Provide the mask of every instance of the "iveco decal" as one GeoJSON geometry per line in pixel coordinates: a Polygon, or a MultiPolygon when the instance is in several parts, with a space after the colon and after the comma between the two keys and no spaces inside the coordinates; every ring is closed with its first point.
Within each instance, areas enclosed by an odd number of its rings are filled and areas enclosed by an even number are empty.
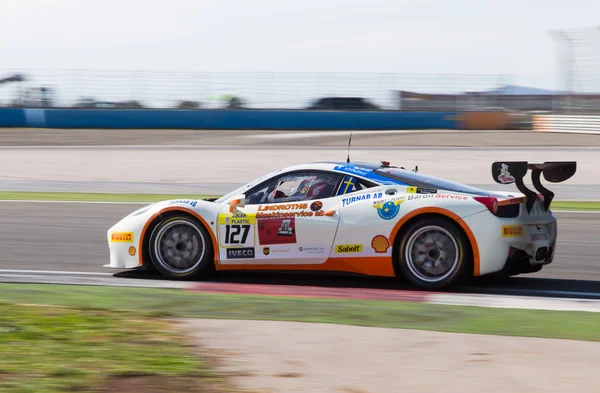
{"type": "Polygon", "coordinates": [[[248,247],[250,248],[230,248],[226,250],[227,259],[251,259],[255,258],[255,252],[254,248],[248,247]]]}

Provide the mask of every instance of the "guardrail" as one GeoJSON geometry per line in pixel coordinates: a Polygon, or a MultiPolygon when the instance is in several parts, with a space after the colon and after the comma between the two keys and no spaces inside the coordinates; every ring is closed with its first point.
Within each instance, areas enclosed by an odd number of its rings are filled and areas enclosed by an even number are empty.
{"type": "Polygon", "coordinates": [[[12,127],[102,129],[250,129],[273,130],[345,130],[349,129],[368,130],[403,129],[457,129],[457,114],[452,112],[396,112],[392,111],[374,112],[330,111],[311,111],[233,110],[120,110],[102,109],[98,110],[42,109],[0,109],[0,127],[12,127]]]}
{"type": "Polygon", "coordinates": [[[596,134],[600,134],[600,116],[594,115],[533,115],[533,131],[556,132],[589,133],[596,134]]]}
{"type": "Polygon", "coordinates": [[[0,127],[27,128],[82,129],[206,129],[313,130],[365,130],[440,129],[496,130],[507,129],[522,129],[523,119],[506,112],[423,112],[381,111],[322,111],[300,110],[189,110],[125,109],[44,109],[38,108],[18,109],[0,108],[0,127]]]}

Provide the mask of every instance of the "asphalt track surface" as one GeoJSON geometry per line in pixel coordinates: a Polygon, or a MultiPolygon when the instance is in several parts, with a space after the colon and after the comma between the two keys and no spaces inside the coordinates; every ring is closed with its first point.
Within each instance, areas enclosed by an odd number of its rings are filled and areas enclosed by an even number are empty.
{"type": "MultiPolygon", "coordinates": [[[[233,130],[114,130],[20,129],[0,128],[0,146],[178,146],[189,146],[242,145],[258,147],[279,146],[283,143],[306,147],[323,146],[347,146],[349,131],[293,131],[233,130]]],[[[600,147],[600,135],[560,133],[542,133],[523,130],[499,131],[412,130],[385,130],[381,131],[354,131],[352,137],[352,145],[357,146],[476,147],[600,147]]]]}
{"type": "MultiPolygon", "coordinates": [[[[101,204],[34,202],[0,202],[0,215],[2,219],[0,233],[0,266],[2,270],[109,273],[121,278],[154,280],[157,287],[167,284],[161,277],[138,271],[122,271],[103,268],[108,262],[108,247],[106,241],[106,230],[122,217],[141,206],[137,204],[101,204]]],[[[479,278],[457,292],[512,294],[525,294],[596,298],[600,297],[600,264],[597,258],[599,247],[597,240],[600,236],[600,214],[559,212],[559,237],[555,261],[540,272],[502,280],[479,278]]],[[[263,284],[302,285],[333,287],[346,287],[416,289],[406,284],[400,283],[393,279],[313,274],[231,273],[216,274],[210,281],[225,282],[263,284]]]]}

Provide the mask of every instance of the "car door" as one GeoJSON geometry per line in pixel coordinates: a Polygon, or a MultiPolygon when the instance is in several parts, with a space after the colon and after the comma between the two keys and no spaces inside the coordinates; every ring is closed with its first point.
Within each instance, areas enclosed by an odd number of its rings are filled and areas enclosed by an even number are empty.
{"type": "Polygon", "coordinates": [[[283,174],[259,184],[245,193],[245,204],[232,213],[228,206],[223,207],[218,218],[218,236],[220,264],[255,264],[260,265],[283,264],[321,264],[326,262],[331,252],[339,221],[339,201],[335,194],[342,179],[342,175],[324,171],[297,171],[283,174]]]}

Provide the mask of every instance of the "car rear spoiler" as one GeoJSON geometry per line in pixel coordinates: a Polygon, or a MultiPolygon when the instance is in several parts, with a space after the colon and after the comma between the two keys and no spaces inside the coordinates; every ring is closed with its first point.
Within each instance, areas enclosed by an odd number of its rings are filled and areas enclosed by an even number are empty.
{"type": "Polygon", "coordinates": [[[526,205],[529,214],[537,198],[537,193],[529,189],[525,185],[523,180],[530,168],[533,171],[531,177],[533,185],[538,192],[544,196],[544,207],[546,212],[549,208],[550,204],[554,197],[554,193],[546,188],[541,184],[540,177],[542,173],[547,182],[558,183],[563,182],[575,175],[577,163],[575,161],[553,162],[547,162],[536,164],[529,163],[526,161],[506,161],[502,162],[494,162],[491,167],[494,180],[498,183],[503,184],[510,184],[515,183],[519,191],[526,195],[527,200],[526,205]]]}

